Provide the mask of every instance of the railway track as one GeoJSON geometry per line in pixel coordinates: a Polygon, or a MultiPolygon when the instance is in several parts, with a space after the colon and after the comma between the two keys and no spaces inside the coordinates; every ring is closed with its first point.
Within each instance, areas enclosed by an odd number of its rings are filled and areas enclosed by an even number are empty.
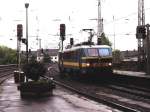
{"type": "MultiPolygon", "coordinates": [[[[53,82],[58,85],[66,88],[79,94],[84,96],[88,98],[104,104],[121,111],[128,112],[141,112],[141,111],[145,112],[149,112],[150,110],[150,95],[148,94],[150,91],[148,88],[144,88],[133,85],[129,85],[121,84],[113,83],[103,82],[106,84],[91,83],[90,81],[90,83],[78,80],[75,80],[69,77],[69,78],[67,77],[63,79],[60,78],[58,70],[57,65],[50,65],[48,68],[48,74],[46,78],[48,79],[52,79],[49,77],[54,77],[54,78],[53,82]]],[[[13,66],[6,66],[0,68],[0,83],[11,77],[14,69],[17,69],[13,66]]]]}
{"type": "Polygon", "coordinates": [[[150,91],[150,90],[145,88],[139,88],[135,86],[131,87],[132,86],[128,86],[121,84],[117,85],[108,85],[107,87],[112,89],[115,90],[121,91],[125,93],[129,93],[133,95],[138,96],[141,98],[145,99],[146,98],[150,99],[150,93],[149,95],[150,91]]]}
{"type": "MultiPolygon", "coordinates": [[[[74,88],[74,87],[58,81],[57,80],[53,80],[53,81],[55,84],[63,87],[77,93],[86,97],[97,102],[102,103],[111,107],[117,109],[121,111],[128,112],[139,112],[141,111],[128,107],[121,104],[115,103],[117,102],[110,101],[105,99],[92,94],[90,94],[84,91],[78,90],[80,89],[74,88]]],[[[47,79],[51,79],[52,78],[46,77],[47,79]]]]}
{"type": "Polygon", "coordinates": [[[111,82],[106,81],[103,81],[99,84],[92,81],[90,83],[83,81],[76,79],[78,80],[71,78],[67,77],[63,79],[62,80],[59,76],[59,73],[57,69],[57,66],[51,66],[51,70],[52,70],[51,74],[48,75],[48,77],[54,77],[55,80],[54,81],[56,84],[64,87],[83,95],[89,98],[98,102],[103,103],[111,107],[116,108],[122,111],[141,112],[149,112],[150,110],[150,95],[148,94],[150,90],[148,88],[140,87],[136,85],[130,85],[128,81],[128,85],[125,86],[125,83],[121,84],[119,81],[120,84],[115,84],[111,82]]]}
{"type": "Polygon", "coordinates": [[[16,68],[16,65],[14,64],[10,64],[12,65],[0,65],[0,84],[1,84],[6,80],[11,77],[12,77],[13,73],[13,72],[16,68]]]}

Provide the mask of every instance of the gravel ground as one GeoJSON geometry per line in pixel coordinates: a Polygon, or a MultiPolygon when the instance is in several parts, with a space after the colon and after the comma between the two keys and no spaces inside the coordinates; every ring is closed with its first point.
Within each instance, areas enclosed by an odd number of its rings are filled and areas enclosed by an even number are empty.
{"type": "Polygon", "coordinates": [[[53,64],[51,65],[50,65],[48,74],[46,74],[50,77],[54,77],[54,79],[60,81],[69,85],[78,89],[87,93],[95,95],[99,97],[104,98],[108,100],[114,101],[132,108],[138,109],[145,112],[147,111],[148,112],[150,111],[150,103],[149,99],[144,99],[137,96],[136,96],[126,93],[114,90],[106,87],[105,85],[107,85],[105,81],[103,80],[99,80],[99,85],[95,84],[94,80],[90,80],[90,82],[84,80],[88,80],[85,78],[80,79],[78,78],[70,77],[66,76],[62,81],[62,78],[59,77],[59,72],[57,64],[53,64]],[[143,109],[144,107],[144,111],[143,109]]]}

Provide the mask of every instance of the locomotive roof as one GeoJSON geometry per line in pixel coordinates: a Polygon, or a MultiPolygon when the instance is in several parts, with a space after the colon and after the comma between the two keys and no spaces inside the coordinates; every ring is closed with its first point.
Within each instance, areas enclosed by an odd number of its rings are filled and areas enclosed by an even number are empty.
{"type": "MultiPolygon", "coordinates": [[[[72,46],[71,48],[65,49],[64,48],[63,52],[74,51],[78,49],[92,48],[112,48],[110,46],[106,45],[83,45],[79,46],[72,46]]],[[[60,52],[61,52],[61,51],[60,50],[60,52]]]]}

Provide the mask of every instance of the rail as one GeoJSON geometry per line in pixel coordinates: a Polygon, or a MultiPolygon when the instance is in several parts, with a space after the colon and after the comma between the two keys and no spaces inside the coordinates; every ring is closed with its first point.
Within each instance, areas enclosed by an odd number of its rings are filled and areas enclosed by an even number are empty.
{"type": "Polygon", "coordinates": [[[11,76],[12,76],[13,71],[12,73],[12,71],[16,69],[17,65],[15,64],[11,64],[7,65],[0,65],[0,85],[2,83],[11,76]]]}
{"type": "Polygon", "coordinates": [[[57,85],[61,86],[65,88],[75,92],[88,98],[97,102],[102,103],[111,107],[114,108],[118,109],[122,111],[129,112],[141,112],[139,110],[133,109],[129,107],[119,104],[116,103],[111,101],[108,101],[104,99],[94,96],[91,95],[84,92],[78,90],[70,86],[64,84],[60,82],[56,81],[53,79],[49,77],[47,77],[45,76],[44,78],[51,80],[57,85]]]}

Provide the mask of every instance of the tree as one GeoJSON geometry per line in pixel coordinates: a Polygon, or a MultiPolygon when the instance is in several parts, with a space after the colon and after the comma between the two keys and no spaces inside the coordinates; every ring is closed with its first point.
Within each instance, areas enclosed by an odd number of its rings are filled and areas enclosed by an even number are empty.
{"type": "Polygon", "coordinates": [[[16,56],[16,50],[14,50],[10,48],[4,46],[0,46],[0,64],[13,64],[17,63],[17,57],[16,59],[17,54],[16,56]]]}
{"type": "Polygon", "coordinates": [[[117,50],[113,51],[113,62],[116,63],[120,63],[122,59],[121,51],[120,50],[117,50]]]}
{"type": "Polygon", "coordinates": [[[112,44],[109,40],[108,37],[105,36],[105,33],[102,33],[101,38],[101,44],[103,45],[107,45],[112,46],[112,44]]]}

